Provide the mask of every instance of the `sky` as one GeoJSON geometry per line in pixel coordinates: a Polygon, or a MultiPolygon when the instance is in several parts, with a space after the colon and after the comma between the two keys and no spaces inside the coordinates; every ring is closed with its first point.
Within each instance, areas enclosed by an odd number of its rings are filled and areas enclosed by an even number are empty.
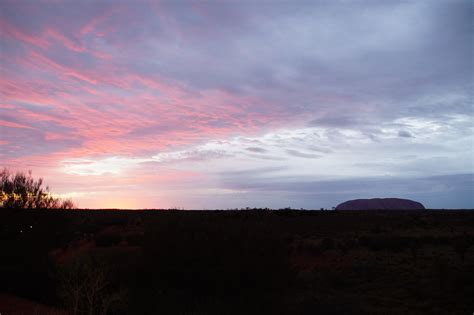
{"type": "Polygon", "coordinates": [[[159,1],[112,1],[0,0],[1,51],[0,100],[0,165],[14,171],[32,170],[34,177],[42,177],[57,196],[72,199],[80,208],[161,208],[220,209],[254,207],[319,209],[332,207],[351,198],[396,197],[416,200],[431,208],[474,208],[474,115],[473,92],[474,2],[470,1],[159,1]]]}

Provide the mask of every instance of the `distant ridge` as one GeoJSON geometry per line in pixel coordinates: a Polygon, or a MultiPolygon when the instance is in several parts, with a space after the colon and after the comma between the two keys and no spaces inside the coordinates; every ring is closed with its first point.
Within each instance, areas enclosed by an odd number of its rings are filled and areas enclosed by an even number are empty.
{"type": "Polygon", "coordinates": [[[393,198],[375,198],[371,199],[360,199],[350,200],[342,203],[337,206],[335,210],[424,210],[425,208],[421,203],[411,200],[407,199],[393,198]]]}

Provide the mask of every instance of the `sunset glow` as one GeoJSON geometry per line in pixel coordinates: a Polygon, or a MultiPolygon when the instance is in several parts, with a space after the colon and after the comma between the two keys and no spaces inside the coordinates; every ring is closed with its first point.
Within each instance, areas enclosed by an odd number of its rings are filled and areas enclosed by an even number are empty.
{"type": "Polygon", "coordinates": [[[474,208],[473,29],[473,1],[388,1],[368,7],[362,2],[287,2],[101,1],[4,1],[0,3],[1,50],[0,103],[0,166],[23,171],[32,170],[34,177],[42,177],[56,195],[73,199],[81,208],[171,208],[204,209],[254,207],[330,208],[347,199],[375,197],[399,197],[417,200],[429,208],[474,208]]]}

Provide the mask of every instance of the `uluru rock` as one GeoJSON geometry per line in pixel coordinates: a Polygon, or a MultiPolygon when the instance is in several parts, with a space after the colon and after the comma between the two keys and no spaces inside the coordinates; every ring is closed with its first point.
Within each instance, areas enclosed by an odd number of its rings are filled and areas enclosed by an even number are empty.
{"type": "Polygon", "coordinates": [[[342,203],[337,206],[335,210],[424,210],[425,208],[421,203],[407,199],[393,198],[375,198],[373,199],[360,199],[350,200],[342,203]]]}

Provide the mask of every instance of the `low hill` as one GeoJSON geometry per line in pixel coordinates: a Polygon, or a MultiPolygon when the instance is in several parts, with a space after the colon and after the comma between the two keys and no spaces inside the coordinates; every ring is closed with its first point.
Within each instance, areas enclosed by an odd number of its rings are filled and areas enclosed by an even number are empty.
{"type": "Polygon", "coordinates": [[[421,203],[407,199],[393,198],[374,198],[372,199],[360,199],[350,200],[342,203],[337,206],[335,210],[424,210],[425,208],[421,203]]]}

